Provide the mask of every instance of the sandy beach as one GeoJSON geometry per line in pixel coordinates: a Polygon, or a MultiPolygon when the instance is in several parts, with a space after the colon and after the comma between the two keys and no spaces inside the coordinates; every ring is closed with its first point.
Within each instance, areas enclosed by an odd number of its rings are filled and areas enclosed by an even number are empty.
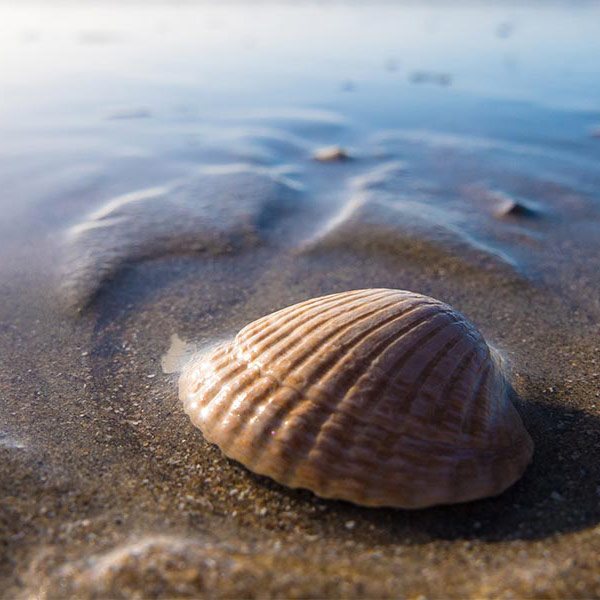
{"type": "Polygon", "coordinates": [[[0,108],[0,203],[4,212],[0,230],[0,598],[110,598],[233,597],[588,598],[600,596],[600,142],[592,133],[600,122],[600,72],[589,56],[599,50],[600,13],[596,4],[539,8],[430,5],[294,5],[267,3],[250,10],[247,5],[95,5],[87,12],[65,3],[51,11],[34,4],[23,10],[1,6],[5,31],[5,102],[0,108]],[[518,410],[536,445],[533,461],[521,480],[497,498],[415,511],[365,508],[282,487],[228,459],[190,423],[177,396],[177,375],[160,368],[174,335],[198,350],[230,338],[250,321],[302,300],[330,293],[371,287],[407,289],[438,298],[465,314],[506,360],[518,410]],[[553,59],[551,39],[566,50],[556,78],[547,68],[553,59]],[[467,31],[474,36],[456,49],[467,31]]]}

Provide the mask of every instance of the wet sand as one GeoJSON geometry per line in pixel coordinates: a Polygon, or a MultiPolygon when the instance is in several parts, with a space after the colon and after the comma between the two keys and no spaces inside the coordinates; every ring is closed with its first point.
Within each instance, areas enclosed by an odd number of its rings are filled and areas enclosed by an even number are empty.
{"type": "MultiPolygon", "coordinates": [[[[174,122],[157,124],[163,152],[51,173],[49,157],[27,182],[5,176],[7,198],[19,191],[32,202],[13,208],[1,226],[0,387],[0,596],[8,598],[281,597],[600,597],[600,282],[598,270],[600,216],[597,142],[575,124],[598,122],[599,115],[556,110],[566,121],[564,136],[538,139],[533,134],[448,133],[438,124],[429,130],[363,122],[340,102],[339,108],[250,111],[204,123],[174,122]],[[233,335],[250,320],[312,296],[365,287],[396,287],[434,296],[462,311],[507,359],[520,413],[535,442],[534,460],[521,480],[498,498],[416,511],[365,508],[317,498],[308,491],[286,489],[227,459],[190,424],[177,397],[177,375],[160,369],[173,335],[201,347],[233,335]],[[314,161],[319,149],[333,146],[347,150],[348,161],[314,161]],[[192,149],[179,134],[203,131],[192,149]],[[508,200],[531,209],[502,212],[508,200]]],[[[508,103],[492,109],[497,124],[508,107],[526,121],[531,111],[543,121],[547,110],[508,103]]],[[[132,118],[142,139],[156,110],[143,108],[144,118],[132,118]]],[[[108,128],[142,112],[131,109],[103,122],[108,128]]],[[[446,86],[423,86],[431,94],[446,93],[446,86]]],[[[115,39],[96,35],[94,45],[115,39]]],[[[110,132],[125,143],[128,134],[110,132]]]]}

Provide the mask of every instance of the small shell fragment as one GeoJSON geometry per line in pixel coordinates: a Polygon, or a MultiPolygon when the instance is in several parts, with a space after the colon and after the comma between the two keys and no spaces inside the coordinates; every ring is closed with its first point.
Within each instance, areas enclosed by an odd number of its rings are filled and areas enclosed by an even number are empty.
{"type": "Polygon", "coordinates": [[[208,440],[253,471],[291,487],[308,488],[320,497],[342,499],[361,505],[415,508],[468,501],[501,493],[521,476],[532,456],[533,443],[509,397],[509,387],[498,360],[477,329],[464,316],[438,300],[412,292],[388,289],[368,289],[339,293],[302,302],[266,316],[244,327],[233,340],[208,353],[195,356],[183,370],[178,390],[186,412],[208,440]]]}
{"type": "Polygon", "coordinates": [[[314,160],[321,162],[341,162],[349,160],[350,156],[346,150],[340,146],[334,145],[335,146],[324,147],[317,150],[314,154],[314,160]]]}

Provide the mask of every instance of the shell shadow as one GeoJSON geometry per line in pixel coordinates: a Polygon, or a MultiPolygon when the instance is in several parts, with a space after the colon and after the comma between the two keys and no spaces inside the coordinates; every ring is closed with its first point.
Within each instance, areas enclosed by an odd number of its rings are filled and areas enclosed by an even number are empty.
{"type": "MultiPolygon", "coordinates": [[[[331,536],[360,539],[364,532],[369,543],[385,544],[419,544],[439,540],[480,540],[489,542],[542,539],[552,535],[585,529],[600,523],[600,418],[580,410],[564,408],[539,399],[515,402],[535,443],[534,458],[521,480],[497,497],[457,505],[436,507],[413,511],[384,508],[364,508],[340,501],[323,501],[327,507],[318,515],[325,520],[325,529],[331,536]],[[351,534],[343,525],[350,521],[354,526],[351,534]]],[[[291,498],[299,499],[298,494],[311,496],[304,491],[284,489],[274,483],[270,483],[291,498]]],[[[265,478],[252,476],[264,483],[265,478]]]]}

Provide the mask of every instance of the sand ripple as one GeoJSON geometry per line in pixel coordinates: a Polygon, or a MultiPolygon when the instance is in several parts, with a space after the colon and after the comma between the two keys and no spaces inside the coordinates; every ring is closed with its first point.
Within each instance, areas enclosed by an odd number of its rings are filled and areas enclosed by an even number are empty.
{"type": "Polygon", "coordinates": [[[450,208],[436,205],[429,194],[420,191],[408,182],[404,163],[395,161],[376,168],[352,180],[348,200],[334,216],[306,244],[302,250],[311,253],[338,248],[352,249],[376,255],[382,252],[392,254],[400,260],[414,261],[420,264],[431,264],[435,262],[439,267],[462,266],[496,272],[504,276],[514,276],[520,271],[517,263],[500,249],[473,236],[462,224],[461,215],[450,208]]]}
{"type": "Polygon", "coordinates": [[[295,210],[299,196],[298,187],[291,181],[267,170],[241,165],[204,168],[188,179],[167,186],[137,191],[111,200],[68,231],[66,239],[66,263],[63,289],[70,305],[80,307],[88,303],[105,282],[115,277],[123,267],[136,262],[169,255],[200,253],[220,254],[238,251],[266,242],[281,219],[295,210]]]}
{"type": "Polygon", "coordinates": [[[166,256],[199,253],[214,255],[244,251],[269,241],[277,251],[293,249],[310,257],[340,249],[363,253],[374,261],[386,255],[421,268],[434,268],[461,278],[484,272],[505,280],[537,278],[538,263],[554,259],[555,249],[544,241],[564,223],[586,222],[590,217],[590,201],[578,183],[568,182],[564,175],[573,169],[565,152],[493,139],[411,130],[381,131],[353,145],[352,160],[339,160],[347,154],[339,144],[349,132],[345,127],[349,125],[340,115],[316,111],[258,112],[226,117],[218,127],[204,131],[202,160],[214,160],[215,152],[227,165],[205,167],[183,181],[114,198],[68,231],[63,288],[70,305],[80,308],[90,302],[103,285],[131,263],[166,256]],[[328,160],[318,160],[320,147],[326,149],[328,160]],[[301,188],[307,190],[306,202],[298,203],[301,188]],[[302,186],[290,179],[301,176],[302,186]]]}

